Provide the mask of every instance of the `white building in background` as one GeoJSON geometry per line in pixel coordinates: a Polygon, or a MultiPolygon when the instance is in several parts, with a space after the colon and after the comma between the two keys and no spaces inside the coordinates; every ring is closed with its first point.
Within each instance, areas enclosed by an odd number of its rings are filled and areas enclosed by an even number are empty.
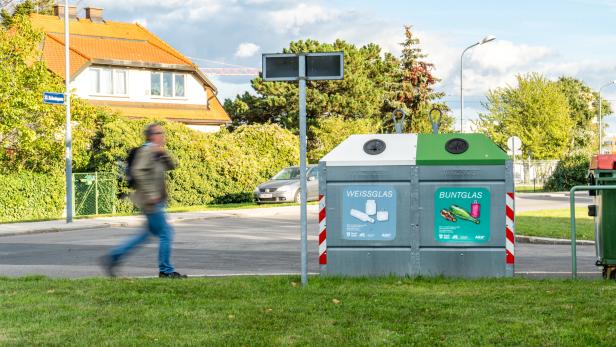
{"type": "MultiPolygon", "coordinates": [[[[229,123],[230,119],[216,96],[217,89],[193,62],[139,24],[115,22],[103,19],[103,9],[85,8],[85,18],[77,18],[76,7],[69,6],[70,31],[71,87],[76,95],[94,105],[106,106],[130,118],[160,118],[184,123],[195,129],[206,132],[218,131],[221,126],[229,123]]],[[[49,69],[64,78],[64,7],[56,4],[53,15],[31,14],[32,25],[45,33],[42,45],[43,57],[49,69]]]]}

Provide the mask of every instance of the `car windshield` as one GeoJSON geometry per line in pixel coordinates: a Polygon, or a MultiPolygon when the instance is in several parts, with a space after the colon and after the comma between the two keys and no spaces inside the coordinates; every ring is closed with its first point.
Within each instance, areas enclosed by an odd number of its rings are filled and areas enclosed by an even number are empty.
{"type": "Polygon", "coordinates": [[[282,170],[278,173],[271,179],[275,180],[299,180],[300,172],[299,168],[295,167],[289,167],[291,168],[286,168],[282,170]]]}

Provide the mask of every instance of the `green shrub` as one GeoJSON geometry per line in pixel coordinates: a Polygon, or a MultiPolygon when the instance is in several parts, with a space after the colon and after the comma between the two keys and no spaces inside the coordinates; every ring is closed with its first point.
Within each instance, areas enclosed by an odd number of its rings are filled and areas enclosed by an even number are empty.
{"type": "Polygon", "coordinates": [[[6,174],[0,175],[0,222],[9,222],[27,220],[50,219],[61,217],[64,209],[64,200],[65,194],[64,177],[60,174],[55,175],[26,172],[18,172],[16,173],[6,174]]]}
{"type": "MultiPolygon", "coordinates": [[[[217,203],[246,202],[252,200],[252,193],[256,185],[267,179],[282,168],[298,162],[297,138],[288,131],[276,125],[258,125],[242,126],[232,133],[225,130],[218,133],[208,134],[195,131],[180,123],[168,122],[160,122],[165,126],[167,137],[167,146],[180,165],[177,169],[169,173],[169,181],[168,185],[170,206],[190,206],[217,203]]],[[[116,172],[119,177],[123,177],[124,163],[130,149],[143,143],[143,128],[154,120],[133,120],[119,119],[103,126],[93,165],[95,170],[100,171],[116,172]]],[[[130,204],[125,200],[118,204],[116,209],[120,212],[130,209],[130,204]]],[[[120,181],[118,189],[121,195],[126,194],[127,190],[124,182],[120,181]]]]}
{"type": "Polygon", "coordinates": [[[590,157],[583,155],[576,155],[567,157],[559,162],[555,170],[544,186],[545,190],[550,191],[567,191],[576,185],[584,185],[588,183],[587,179],[590,162],[590,157]]]}

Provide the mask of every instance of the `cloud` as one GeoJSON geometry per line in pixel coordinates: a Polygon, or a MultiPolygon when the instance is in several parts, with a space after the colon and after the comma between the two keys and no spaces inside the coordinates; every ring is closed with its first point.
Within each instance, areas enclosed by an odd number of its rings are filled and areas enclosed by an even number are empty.
{"type": "MultiPolygon", "coordinates": [[[[379,44],[384,51],[399,55],[404,37],[403,26],[403,20],[386,18],[348,3],[316,0],[312,1],[277,0],[169,0],[162,2],[147,0],[84,0],[83,4],[105,7],[105,17],[112,20],[130,22],[137,20],[187,56],[234,64],[260,67],[259,51],[279,52],[292,41],[310,38],[325,42],[341,39],[359,46],[369,43],[379,44]]],[[[579,59],[580,51],[556,50],[550,40],[544,45],[506,39],[501,33],[501,39],[469,50],[464,56],[465,118],[472,118],[481,107],[479,103],[488,90],[516,83],[515,75],[536,71],[550,78],[567,75],[582,79],[595,90],[607,80],[616,78],[616,61],[604,55],[604,59],[579,59]],[[477,108],[470,111],[466,107],[477,108]]],[[[428,56],[426,60],[435,64],[434,73],[442,80],[435,88],[447,94],[446,100],[452,108],[459,108],[459,93],[460,55],[465,47],[472,29],[444,31],[426,30],[426,26],[416,25],[413,30],[421,42],[420,47],[428,56]]],[[[244,90],[250,90],[250,76],[240,80],[222,76],[214,82],[222,94],[229,97],[244,90]]],[[[616,42],[616,36],[606,31],[604,37],[596,35],[584,38],[589,45],[600,47],[616,42]]],[[[616,3],[612,0],[578,0],[593,2],[616,3]]],[[[204,67],[213,67],[210,62],[201,61],[204,67]]],[[[604,93],[613,93],[608,87],[604,93]]],[[[588,52],[585,57],[594,56],[588,52]]]]}
{"type": "Polygon", "coordinates": [[[489,70],[495,70],[499,73],[504,73],[513,69],[526,66],[530,64],[547,58],[553,55],[553,51],[547,47],[539,46],[531,46],[523,44],[516,44],[512,42],[504,40],[497,40],[487,44],[474,47],[470,52],[468,60],[470,64],[476,64],[479,68],[489,70]]]}
{"type": "Polygon", "coordinates": [[[147,27],[148,22],[147,19],[143,18],[136,18],[131,21],[131,22],[137,24],[138,24],[144,27],[147,27]]]}
{"type": "Polygon", "coordinates": [[[251,57],[255,55],[260,50],[259,46],[253,43],[252,43],[247,42],[239,44],[234,56],[242,58],[251,57]]]}
{"type": "Polygon", "coordinates": [[[290,32],[296,35],[298,35],[303,27],[310,24],[332,21],[340,16],[340,12],[332,8],[327,8],[317,5],[301,3],[294,7],[272,11],[268,14],[271,19],[271,24],[278,32],[290,32]]]}

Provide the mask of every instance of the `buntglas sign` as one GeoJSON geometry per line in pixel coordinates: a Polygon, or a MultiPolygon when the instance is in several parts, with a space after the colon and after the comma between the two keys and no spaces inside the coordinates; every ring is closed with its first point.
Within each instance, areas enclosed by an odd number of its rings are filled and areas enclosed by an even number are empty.
{"type": "Polygon", "coordinates": [[[43,102],[48,104],[52,104],[63,105],[65,101],[63,93],[44,92],[43,97],[43,102]]]}

